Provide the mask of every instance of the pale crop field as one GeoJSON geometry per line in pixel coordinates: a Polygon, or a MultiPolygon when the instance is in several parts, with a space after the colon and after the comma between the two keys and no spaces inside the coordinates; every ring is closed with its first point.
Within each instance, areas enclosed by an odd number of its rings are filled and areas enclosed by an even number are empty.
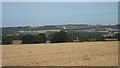
{"type": "Polygon", "coordinates": [[[107,41],[105,42],[88,42],[70,43],[58,43],[36,44],[26,44],[10,45],[6,45],[2,46],[2,52],[3,50],[2,58],[3,66],[118,66],[118,41],[107,41]]]}

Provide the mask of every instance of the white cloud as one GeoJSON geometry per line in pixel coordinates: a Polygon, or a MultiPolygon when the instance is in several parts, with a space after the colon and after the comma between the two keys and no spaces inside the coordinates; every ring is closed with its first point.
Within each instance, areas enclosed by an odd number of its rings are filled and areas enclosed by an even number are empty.
{"type": "Polygon", "coordinates": [[[2,0],[2,2],[119,2],[120,0],[2,0]]]}

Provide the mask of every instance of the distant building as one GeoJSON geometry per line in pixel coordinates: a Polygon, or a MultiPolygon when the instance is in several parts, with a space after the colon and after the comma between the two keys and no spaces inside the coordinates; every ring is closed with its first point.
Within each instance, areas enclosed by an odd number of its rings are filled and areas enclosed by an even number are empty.
{"type": "Polygon", "coordinates": [[[80,42],[79,38],[76,38],[77,39],[72,41],[74,42],[80,42]]]}
{"type": "Polygon", "coordinates": [[[119,33],[119,31],[117,30],[110,30],[112,31],[109,30],[107,34],[103,34],[104,37],[113,37],[114,35],[119,33]]]}
{"type": "Polygon", "coordinates": [[[67,31],[67,27],[65,26],[62,27],[65,29],[63,29],[66,33],[67,31]]]}

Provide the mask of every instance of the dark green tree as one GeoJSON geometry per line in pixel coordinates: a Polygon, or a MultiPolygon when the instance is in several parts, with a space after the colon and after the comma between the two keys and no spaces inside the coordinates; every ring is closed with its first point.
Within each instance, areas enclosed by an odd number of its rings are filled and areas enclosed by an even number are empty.
{"type": "Polygon", "coordinates": [[[12,44],[12,40],[13,41],[11,37],[5,36],[3,36],[2,38],[2,42],[3,46],[5,44],[12,44]]]}
{"type": "Polygon", "coordinates": [[[34,38],[34,43],[46,43],[46,35],[42,33],[39,34],[34,36],[35,40],[34,38]]]}
{"type": "Polygon", "coordinates": [[[77,37],[80,42],[89,41],[91,40],[92,42],[92,40],[97,41],[104,41],[104,38],[101,33],[97,33],[93,32],[89,33],[91,32],[72,32],[68,33],[68,41],[71,42],[74,40],[76,40],[77,37]]]}
{"type": "Polygon", "coordinates": [[[114,35],[114,38],[117,38],[119,42],[120,40],[120,33],[118,33],[114,35]]]}
{"type": "Polygon", "coordinates": [[[51,43],[57,43],[68,42],[68,37],[67,32],[63,31],[58,32],[54,33],[51,40],[50,39],[51,43]]]}
{"type": "Polygon", "coordinates": [[[34,36],[32,35],[24,35],[22,38],[22,44],[33,44],[34,42],[34,36]]]}

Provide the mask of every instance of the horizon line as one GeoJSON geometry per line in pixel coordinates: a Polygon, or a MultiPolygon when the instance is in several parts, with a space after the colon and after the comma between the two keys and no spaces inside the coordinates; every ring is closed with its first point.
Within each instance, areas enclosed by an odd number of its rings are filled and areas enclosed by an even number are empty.
{"type": "Polygon", "coordinates": [[[60,26],[65,25],[86,25],[90,26],[94,25],[92,26],[100,25],[104,26],[113,25],[119,25],[119,23],[117,24],[56,24],[46,25],[42,25],[38,26],[40,25],[36,26],[25,25],[17,26],[4,26],[0,27],[1,28],[6,28],[19,27],[38,27],[47,26],[51,26],[62,25],[60,26]]]}

